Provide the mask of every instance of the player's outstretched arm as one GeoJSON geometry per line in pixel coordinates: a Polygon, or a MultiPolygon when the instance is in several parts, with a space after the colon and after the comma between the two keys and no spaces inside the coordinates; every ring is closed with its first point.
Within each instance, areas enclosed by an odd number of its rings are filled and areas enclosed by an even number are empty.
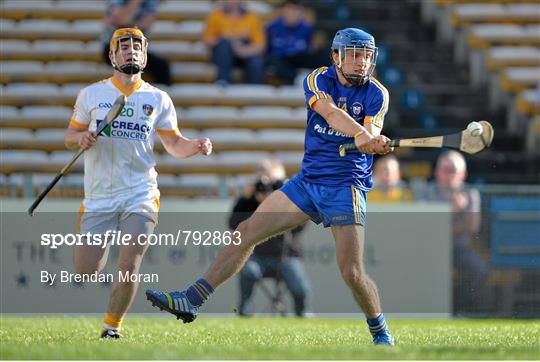
{"type": "Polygon", "coordinates": [[[159,136],[166,151],[173,156],[179,158],[187,158],[197,154],[210,155],[212,151],[212,142],[207,138],[189,139],[181,135],[181,132],[175,133],[159,133],[159,136]]]}

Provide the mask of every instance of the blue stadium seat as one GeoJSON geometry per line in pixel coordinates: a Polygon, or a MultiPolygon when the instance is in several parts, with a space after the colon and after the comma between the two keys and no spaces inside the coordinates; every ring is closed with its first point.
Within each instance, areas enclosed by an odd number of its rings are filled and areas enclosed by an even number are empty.
{"type": "Polygon", "coordinates": [[[492,263],[495,267],[508,268],[529,268],[540,269],[540,246],[538,242],[538,238],[540,234],[540,198],[536,196],[523,197],[505,196],[492,197],[490,204],[491,223],[490,230],[490,238],[492,263]],[[519,236],[515,233],[519,229],[519,236]]]}

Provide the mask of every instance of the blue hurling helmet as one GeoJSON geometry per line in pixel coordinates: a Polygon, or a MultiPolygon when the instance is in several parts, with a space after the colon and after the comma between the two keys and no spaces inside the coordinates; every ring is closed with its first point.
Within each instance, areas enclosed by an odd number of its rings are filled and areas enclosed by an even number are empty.
{"type": "Polygon", "coordinates": [[[354,85],[362,85],[369,79],[375,67],[378,53],[378,49],[375,45],[375,38],[370,34],[357,28],[346,28],[337,31],[333,40],[331,49],[338,52],[339,56],[339,63],[335,65],[338,70],[345,78],[348,82],[354,85]],[[343,71],[343,65],[347,51],[353,51],[353,62],[356,63],[356,58],[357,50],[363,50],[364,60],[368,50],[372,51],[373,53],[369,66],[364,70],[360,72],[347,73],[343,71]]]}

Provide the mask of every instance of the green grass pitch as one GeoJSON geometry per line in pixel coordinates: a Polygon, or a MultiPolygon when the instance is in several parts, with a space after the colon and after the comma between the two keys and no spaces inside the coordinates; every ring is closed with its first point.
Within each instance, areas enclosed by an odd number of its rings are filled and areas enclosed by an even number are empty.
{"type": "Polygon", "coordinates": [[[386,359],[429,359],[433,360],[456,359],[522,359],[535,360],[540,358],[540,321],[483,320],[389,320],[389,324],[396,339],[396,348],[373,347],[363,319],[319,319],[307,320],[272,318],[237,319],[233,318],[201,318],[192,324],[184,325],[171,318],[159,317],[141,317],[128,315],[124,328],[124,338],[120,340],[99,340],[100,317],[2,317],[0,329],[0,359],[159,359],[386,359]]]}

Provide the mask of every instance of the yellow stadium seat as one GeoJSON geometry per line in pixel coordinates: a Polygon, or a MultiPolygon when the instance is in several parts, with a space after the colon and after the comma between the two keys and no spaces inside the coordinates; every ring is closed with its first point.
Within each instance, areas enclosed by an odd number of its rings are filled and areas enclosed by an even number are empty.
{"type": "Polygon", "coordinates": [[[152,41],[152,51],[163,56],[172,61],[198,61],[203,62],[208,60],[208,52],[206,46],[201,42],[175,41],[152,41]]]}
{"type": "Polygon", "coordinates": [[[486,52],[485,65],[488,70],[497,70],[510,67],[529,66],[531,67],[536,66],[540,66],[540,48],[529,46],[501,46],[499,47],[491,47],[486,52]]]}
{"type": "Polygon", "coordinates": [[[33,149],[34,147],[34,134],[31,130],[25,129],[3,129],[0,133],[0,149],[18,149],[22,148],[33,149]]]}
{"type": "Polygon", "coordinates": [[[450,18],[451,25],[460,27],[472,24],[487,23],[502,23],[525,24],[536,24],[540,23],[539,12],[540,14],[540,4],[534,3],[514,4],[510,3],[506,4],[486,3],[474,3],[470,4],[459,4],[452,7],[450,18]]]}
{"type": "Polygon", "coordinates": [[[540,114],[540,87],[535,89],[527,90],[519,94],[516,99],[516,107],[517,111],[525,115],[530,116],[536,115],[540,114]]]}
{"type": "Polygon", "coordinates": [[[478,24],[469,26],[469,45],[476,48],[486,48],[493,45],[515,45],[536,46],[540,46],[540,38],[538,35],[540,32],[540,25],[524,25],[502,24],[478,24]]]}
{"type": "Polygon", "coordinates": [[[537,86],[540,82],[540,67],[532,67],[530,68],[509,68],[504,70],[501,75],[500,84],[503,90],[514,93],[518,92],[537,86]]]}

